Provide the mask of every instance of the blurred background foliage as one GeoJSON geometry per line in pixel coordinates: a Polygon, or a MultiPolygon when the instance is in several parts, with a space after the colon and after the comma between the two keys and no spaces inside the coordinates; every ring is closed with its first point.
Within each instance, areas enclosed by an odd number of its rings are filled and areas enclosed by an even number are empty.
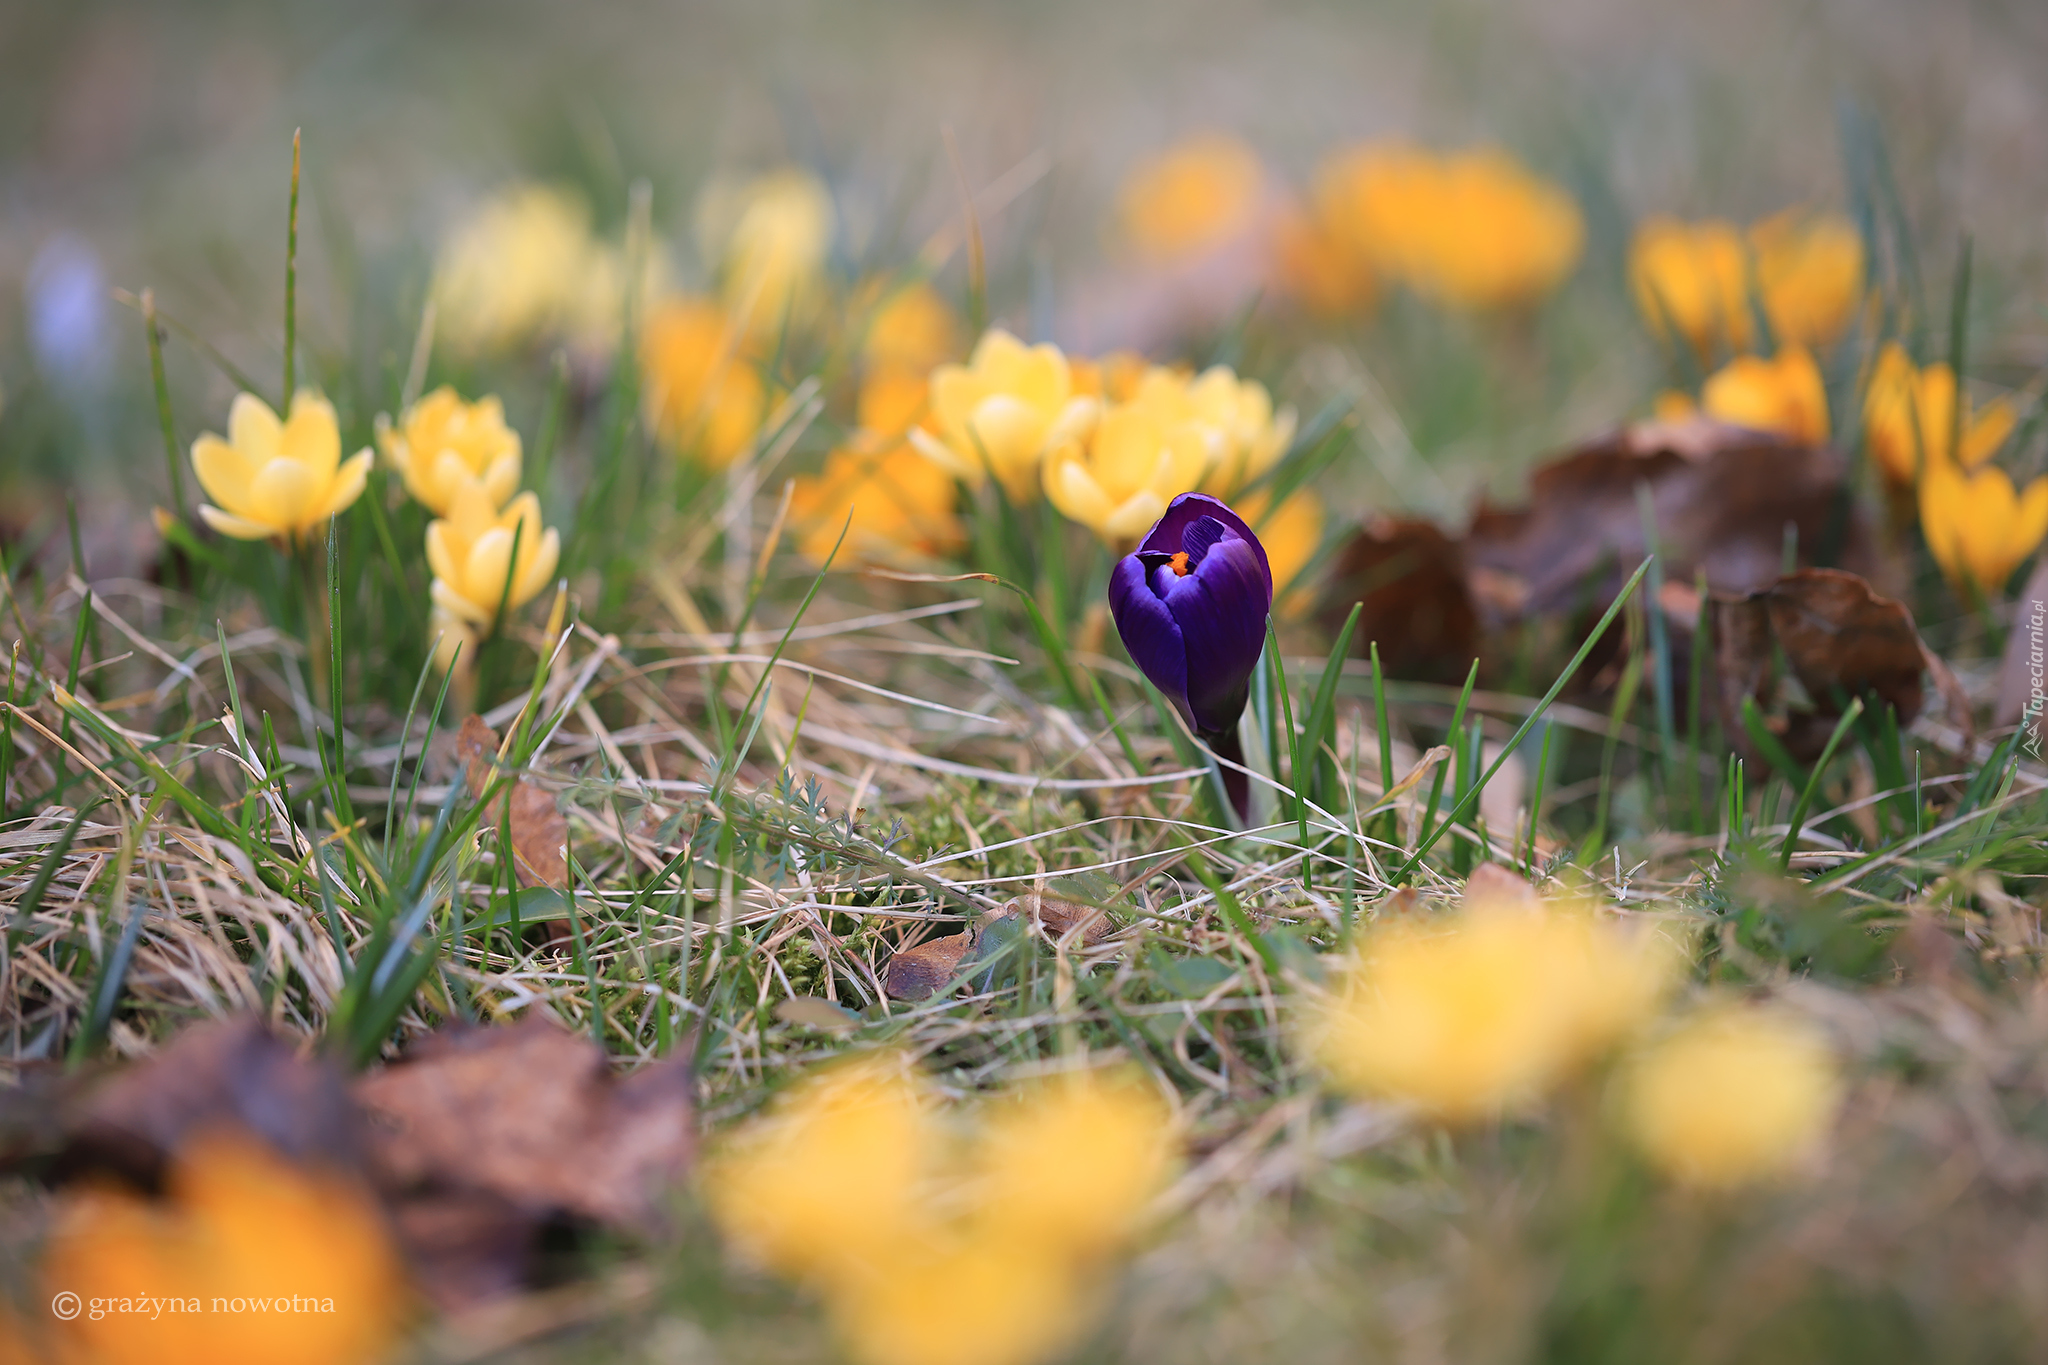
{"type": "MultiPolygon", "coordinates": [[[[814,168],[834,190],[846,262],[897,259],[958,211],[958,178],[980,189],[1024,167],[1030,187],[987,223],[991,317],[1076,350],[1149,342],[1141,308],[1118,298],[1108,212],[1118,180],[1136,161],[1194,130],[1229,129],[1258,149],[1278,190],[1300,192],[1319,156],[1345,142],[1399,135],[1437,146],[1498,142],[1568,187],[1586,211],[1588,242],[1577,276],[1539,319],[1541,346],[1505,340],[1397,299],[1360,339],[1423,456],[1453,472],[1442,488],[1370,489],[1371,497],[1451,513],[1482,482],[1505,484],[1546,449],[1643,410],[1666,374],[1629,302],[1621,272],[1632,225],[1654,212],[1753,219],[1792,203],[1843,204],[1842,121],[1867,116],[1883,126],[1907,212],[1937,273],[1964,228],[1978,241],[1975,372],[2015,385],[2048,358],[2038,305],[2048,249],[2041,227],[2048,182],[2048,10],[2018,0],[1688,4],[1593,0],[1425,3],[923,4],[53,4],[0,5],[0,483],[12,532],[50,503],[30,489],[73,481],[140,510],[162,497],[140,324],[108,291],[154,286],[161,307],[252,374],[276,371],[287,128],[307,130],[300,329],[308,349],[353,365],[367,392],[396,394],[437,240],[492,189],[524,177],[580,188],[604,236],[622,229],[632,180],[650,181],[654,224],[683,283],[704,277],[691,252],[695,203],[707,181],[794,162],[814,168]]],[[[174,340],[166,355],[182,428],[224,408],[232,388],[222,372],[174,340]]],[[[542,382],[505,394],[514,423],[531,431],[545,395],[542,382]]],[[[938,283],[960,299],[966,270],[958,254],[938,283]]]]}

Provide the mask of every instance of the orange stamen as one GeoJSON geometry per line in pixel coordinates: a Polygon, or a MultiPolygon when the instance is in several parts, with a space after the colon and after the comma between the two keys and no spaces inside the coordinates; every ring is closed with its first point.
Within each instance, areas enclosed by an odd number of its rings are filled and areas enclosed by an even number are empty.
{"type": "Polygon", "coordinates": [[[1185,552],[1180,552],[1173,555],[1169,561],[1170,566],[1177,576],[1187,576],[1193,571],[1189,561],[1189,555],[1185,552]]]}

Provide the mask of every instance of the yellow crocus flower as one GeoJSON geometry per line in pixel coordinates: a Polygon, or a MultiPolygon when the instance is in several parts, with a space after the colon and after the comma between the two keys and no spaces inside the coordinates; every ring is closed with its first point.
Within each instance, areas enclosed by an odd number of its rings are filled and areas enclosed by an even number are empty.
{"type": "Polygon", "coordinates": [[[641,343],[643,395],[648,424],[659,439],[713,468],[725,468],[750,447],[766,417],[767,392],[742,335],[715,304],[700,298],[675,298],[661,305],[648,317],[641,343]]]}
{"type": "Polygon", "coordinates": [[[1755,304],[1760,304],[1777,345],[1824,346],[1839,337],[1852,316],[1864,282],[1863,240],[1853,224],[1840,216],[1789,209],[1752,224],[1746,231],[1722,218],[1686,221],[1664,216],[1651,217],[1638,228],[1629,253],[1628,274],[1642,314],[1656,333],[1674,329],[1704,358],[1722,350],[1743,351],[1756,343],[1755,304]]]}
{"type": "Polygon", "coordinates": [[[1228,366],[1216,365],[1198,375],[1185,389],[1197,421],[1218,434],[1210,468],[1200,490],[1225,498],[1264,473],[1285,453],[1293,439],[1298,417],[1291,406],[1276,412],[1268,389],[1256,380],[1240,379],[1228,366]]]}
{"type": "Polygon", "coordinates": [[[1009,332],[994,328],[979,341],[966,365],[943,364],[932,373],[930,395],[933,431],[912,430],[910,439],[935,464],[975,487],[992,472],[1015,502],[1027,499],[1039,475],[1039,465],[1048,448],[1073,439],[1092,424],[1098,404],[1075,395],[1068,362],[1058,348],[1047,343],[1027,347],[1009,332]]]}
{"type": "Polygon", "coordinates": [[[1136,402],[1109,408],[1089,435],[1065,442],[1048,455],[1044,467],[1045,495],[1062,514],[1092,530],[1111,544],[1135,540],[1161,517],[1174,496],[1194,489],[1212,456],[1204,431],[1193,423],[1167,421],[1155,407],[1136,402]]]}
{"type": "Polygon", "coordinates": [[[1810,352],[1798,345],[1783,347],[1775,357],[1739,356],[1707,379],[1702,391],[1701,407],[1711,417],[1756,430],[1777,433],[1808,444],[1822,444],[1829,438],[1830,423],[1821,373],[1810,352]]]}
{"type": "Polygon", "coordinates": [[[1469,1122],[1527,1105],[1649,1016],[1674,979],[1675,956],[1647,936],[1632,935],[1575,910],[1486,905],[1439,922],[1400,923],[1378,930],[1336,994],[1311,1041],[1323,1064],[1342,1086],[1407,1101],[1448,1122],[1469,1122]]]}
{"type": "Polygon", "coordinates": [[[1959,586],[1969,584],[1987,594],[2000,593],[2014,572],[2048,536],[2048,476],[2037,477],[2020,491],[2005,470],[1992,465],[1967,470],[1946,459],[1928,465],[1918,486],[1921,525],[1930,550],[1948,579],[1959,586]]]}
{"type": "Polygon", "coordinates": [[[578,194],[548,185],[523,183],[511,185],[482,205],[451,234],[438,257],[432,290],[439,334],[456,352],[469,353],[513,346],[541,332],[564,325],[589,305],[593,269],[601,269],[602,250],[591,234],[589,207],[578,194]]]}
{"type": "Polygon", "coordinates": [[[1378,282],[1370,257],[1345,233],[1314,208],[1292,207],[1280,213],[1273,232],[1273,267],[1278,287],[1312,314],[1327,319],[1370,313],[1378,297],[1378,282]]]}
{"type": "Polygon", "coordinates": [[[1266,553],[1274,584],[1274,614],[1283,619],[1301,619],[1313,604],[1314,592],[1297,581],[1321,545],[1326,516],[1324,502],[1313,490],[1305,487],[1294,490],[1275,507],[1264,489],[1233,499],[1219,492],[1256,532],[1266,553]]]}
{"type": "Polygon", "coordinates": [[[361,493],[374,455],[367,448],[343,462],[337,418],[332,404],[307,389],[294,395],[287,420],[281,422],[269,406],[250,392],[239,393],[230,408],[228,440],[207,432],[194,441],[191,453],[195,474],[213,504],[198,509],[207,523],[223,535],[248,540],[280,537],[296,541],[352,504],[361,493]]]}
{"type": "Polygon", "coordinates": [[[1837,1105],[1839,1086],[1835,1065],[1824,1040],[1802,1020],[1766,1007],[1712,1006],[1638,1059],[1622,1078],[1622,1117],[1633,1140],[1651,1162],[1677,1181],[1700,1187],[1727,1187],[1784,1176],[1808,1159],[1825,1138],[1837,1105]]]}
{"type": "Polygon", "coordinates": [[[1575,203],[1560,187],[1537,176],[1502,150],[1480,147],[1443,155],[1401,143],[1383,143],[1343,152],[1324,164],[1316,179],[1317,214],[1349,239],[1378,270],[1443,303],[1472,310],[1527,306],[1555,288],[1577,263],[1584,241],[1584,221],[1575,203]]]}
{"type": "Polygon", "coordinates": [[[939,291],[922,281],[887,290],[876,282],[864,287],[856,301],[856,312],[869,305],[860,344],[862,359],[871,366],[924,373],[959,354],[959,325],[956,316],[939,291]]]}
{"type": "MultiPolygon", "coordinates": [[[[1074,357],[1069,359],[1073,393],[1108,402],[1125,402],[1131,399],[1155,368],[1142,354],[1129,350],[1117,350],[1096,358],[1074,357]]],[[[1185,372],[1169,371],[1180,374],[1185,381],[1185,372]]]]}
{"type": "Polygon", "coordinates": [[[230,1129],[192,1140],[175,1153],[163,1200],[147,1200],[110,1186],[67,1192],[58,1199],[41,1271],[44,1298],[65,1291],[91,1304],[124,1299],[159,1302],[158,1311],[87,1313],[49,1323],[46,1339],[56,1361],[127,1365],[204,1360],[212,1365],[354,1365],[387,1358],[400,1342],[412,1305],[403,1264],[372,1194],[344,1176],[292,1166],[261,1142],[230,1129]],[[283,1311],[219,1311],[222,1302],[283,1305],[283,1311]]]}
{"type": "Polygon", "coordinates": [[[1758,288],[1776,342],[1822,346],[1839,337],[1848,325],[1864,286],[1864,254],[1862,237],[1854,223],[1838,215],[1787,209],[1750,225],[1748,232],[1758,288]]]}
{"type": "Polygon", "coordinates": [[[829,453],[820,474],[796,479],[789,512],[801,551],[815,563],[823,564],[846,529],[836,564],[928,562],[959,550],[967,538],[956,514],[957,486],[953,477],[914,450],[905,435],[926,409],[927,384],[920,373],[885,367],[869,374],[862,384],[858,406],[860,428],[850,443],[829,453]]]}
{"type": "Polygon", "coordinates": [[[446,516],[428,524],[425,543],[428,562],[435,576],[431,591],[434,604],[454,616],[480,626],[491,626],[501,611],[507,614],[525,604],[547,583],[559,560],[559,535],[554,529],[543,529],[539,501],[531,491],[518,495],[500,512],[481,483],[471,482],[460,487],[446,516]],[[517,567],[512,558],[517,541],[517,567]]]}
{"type": "Polygon", "coordinates": [[[1198,256],[1238,237],[1251,222],[1263,177],[1257,152],[1238,138],[1220,133],[1190,137],[1132,168],[1118,194],[1116,216],[1121,234],[1139,256],[1162,263],[1198,256]]]}
{"type": "Polygon", "coordinates": [[[497,506],[509,499],[518,487],[521,467],[521,437],[505,423],[501,401],[494,394],[466,404],[452,387],[443,385],[408,408],[395,425],[380,416],[376,435],[386,458],[400,474],[410,495],[437,515],[445,515],[461,485],[473,481],[481,482],[497,506]]]}
{"type": "Polygon", "coordinates": [[[1748,305],[1746,250],[1737,225],[1720,218],[1689,222],[1657,215],[1637,228],[1629,253],[1628,274],[1638,305],[1653,330],[1661,334],[1674,327],[1701,355],[1710,355],[1723,344],[1739,348],[1749,345],[1753,331],[1748,305]]]}
{"type": "Polygon", "coordinates": [[[699,232],[709,255],[722,261],[723,294],[730,309],[750,334],[773,337],[792,319],[802,321],[817,301],[836,218],[830,193],[824,184],[807,171],[786,167],[738,185],[713,185],[699,205],[699,232]]]}
{"type": "Polygon", "coordinates": [[[1974,468],[1989,459],[2010,435],[2017,421],[2011,405],[2001,400],[1987,404],[1981,412],[1973,412],[1966,394],[1960,424],[1956,422],[1957,385],[1952,367],[1942,362],[1915,368],[1903,347],[1895,341],[1885,344],[1873,369],[1864,400],[1866,446],[1884,472],[1895,484],[1910,485],[1919,470],[1958,459],[1965,468],[1974,468]],[[1950,450],[1959,424],[1962,435],[1959,450],[1950,450]]]}

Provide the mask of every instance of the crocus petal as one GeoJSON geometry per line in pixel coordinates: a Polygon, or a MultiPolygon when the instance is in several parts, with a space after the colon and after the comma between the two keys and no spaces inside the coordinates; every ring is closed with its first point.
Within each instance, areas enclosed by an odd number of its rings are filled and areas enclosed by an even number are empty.
{"type": "Polygon", "coordinates": [[[430,593],[433,603],[457,618],[479,625],[490,625],[494,616],[494,610],[473,602],[442,579],[437,577],[432,582],[430,593]]]}
{"type": "Polygon", "coordinates": [[[369,469],[374,459],[373,453],[367,448],[359,452],[340,467],[313,520],[324,521],[338,514],[353,504],[363,491],[369,469]]]}
{"type": "Polygon", "coordinates": [[[1111,539],[1126,542],[1139,534],[1156,520],[1165,511],[1165,503],[1161,496],[1149,488],[1142,488],[1132,494],[1110,512],[1099,524],[1103,534],[1111,539]]]}
{"type": "Polygon", "coordinates": [[[1237,532],[1255,551],[1261,568],[1270,575],[1264,550],[1257,537],[1243,519],[1218,498],[1198,493],[1184,493],[1175,497],[1158,523],[1139,546],[1140,552],[1177,553],[1183,549],[1182,539],[1186,530],[1203,516],[1212,516],[1237,532]]]}
{"type": "Polygon", "coordinates": [[[252,470],[242,452],[209,432],[194,440],[191,453],[194,471],[204,491],[216,502],[238,507],[246,501],[252,470]]]}
{"type": "Polygon", "coordinates": [[[481,481],[490,497],[501,505],[516,492],[521,472],[521,456],[516,448],[495,458],[484,472],[481,481]]]}
{"type": "Polygon", "coordinates": [[[325,485],[305,465],[287,458],[276,458],[258,470],[250,486],[245,511],[251,520],[264,522],[280,532],[294,530],[311,522],[310,512],[325,485]]]}
{"type": "Polygon", "coordinates": [[[292,399],[289,417],[283,426],[278,453],[283,457],[302,464],[313,474],[317,483],[323,487],[334,475],[341,461],[341,443],[335,411],[331,403],[308,390],[302,390],[292,399]]]}
{"type": "Polygon", "coordinates": [[[1192,728],[1198,728],[1187,699],[1187,656],[1179,622],[1147,581],[1147,568],[1135,553],[1121,559],[1113,569],[1107,592],[1112,616],[1128,653],[1148,680],[1158,688],[1192,728]]]}
{"type": "Polygon", "coordinates": [[[231,404],[229,419],[228,441],[255,467],[277,456],[281,439],[281,424],[275,412],[255,394],[244,392],[238,394],[231,404]]]}
{"type": "Polygon", "coordinates": [[[513,532],[503,527],[493,527],[482,535],[470,548],[461,568],[461,577],[452,584],[474,601],[495,608],[505,593],[513,546],[513,532]]]}
{"type": "Polygon", "coordinates": [[[276,529],[257,523],[210,505],[202,504],[197,510],[210,527],[228,537],[245,540],[256,540],[267,539],[277,534],[276,529]]]}
{"type": "Polygon", "coordinates": [[[1255,539],[1229,536],[1209,548],[1194,571],[1175,580],[1164,603],[1180,627],[1185,650],[1188,705],[1199,730],[1211,733],[1234,727],[1244,708],[1249,680],[1263,649],[1273,587],[1264,554],[1255,539]]]}
{"type": "Polygon", "coordinates": [[[513,606],[523,605],[534,597],[552,576],[559,560],[559,536],[557,531],[551,528],[544,533],[537,551],[529,558],[522,553],[522,558],[527,560],[516,585],[513,606]]]}

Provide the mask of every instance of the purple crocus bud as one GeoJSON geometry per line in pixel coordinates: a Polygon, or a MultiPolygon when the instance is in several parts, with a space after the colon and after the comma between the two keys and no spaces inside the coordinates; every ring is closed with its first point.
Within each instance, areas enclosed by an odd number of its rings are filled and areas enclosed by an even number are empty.
{"type": "MultiPolygon", "coordinates": [[[[1107,589],[1111,611],[1127,651],[1146,677],[1162,692],[1199,737],[1224,758],[1242,762],[1236,727],[1247,701],[1248,685],[1264,645],[1274,586],[1265,550],[1249,526],[1220,500],[1197,492],[1178,495],[1135,551],[1116,564],[1107,589]]],[[[1250,794],[1244,774],[1224,769],[1225,786],[1241,819],[1247,815],[1250,794]]]]}

